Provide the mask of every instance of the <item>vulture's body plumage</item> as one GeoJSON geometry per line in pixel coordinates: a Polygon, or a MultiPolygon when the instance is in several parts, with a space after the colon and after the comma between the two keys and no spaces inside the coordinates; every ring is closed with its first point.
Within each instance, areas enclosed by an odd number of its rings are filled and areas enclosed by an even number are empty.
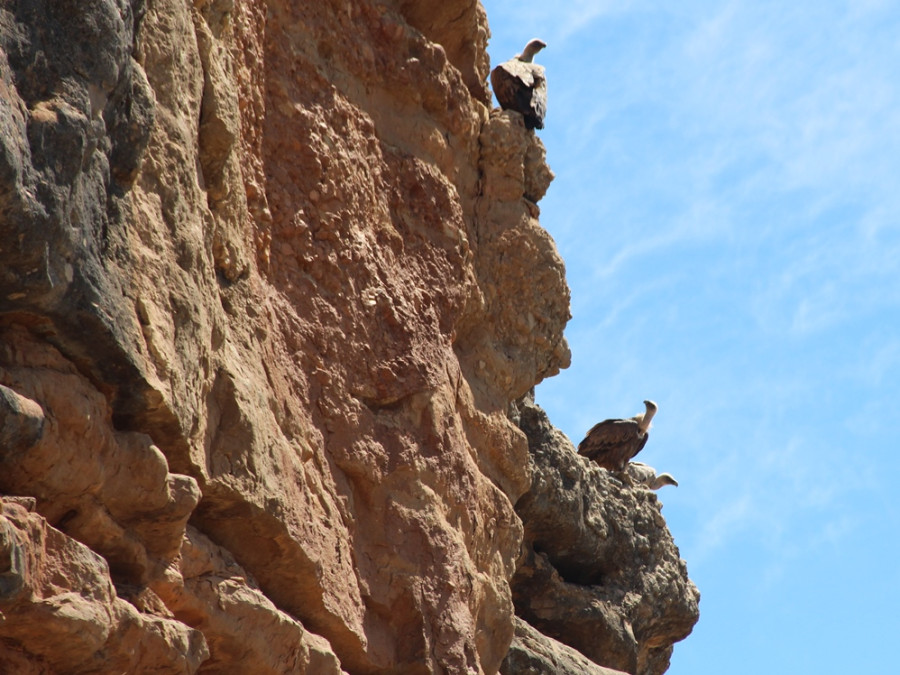
{"type": "Polygon", "coordinates": [[[530,41],[522,53],[494,68],[491,73],[491,84],[495,95],[502,109],[516,111],[523,115],[526,129],[543,129],[547,105],[547,88],[544,68],[532,61],[535,54],[547,45],[543,42],[536,39],[530,41]]]}
{"type": "Polygon", "coordinates": [[[646,464],[639,462],[629,462],[626,467],[626,471],[633,483],[643,486],[651,490],[657,490],[664,486],[668,485],[679,486],[677,481],[670,473],[663,473],[657,474],[654,468],[646,464]]]}
{"type": "Polygon", "coordinates": [[[648,432],[652,418],[657,410],[657,405],[648,399],[645,403],[646,411],[629,419],[610,419],[602,421],[592,428],[578,446],[578,454],[587,457],[608,470],[620,472],[625,469],[629,461],[641,451],[646,444],[649,435],[648,432]]]}

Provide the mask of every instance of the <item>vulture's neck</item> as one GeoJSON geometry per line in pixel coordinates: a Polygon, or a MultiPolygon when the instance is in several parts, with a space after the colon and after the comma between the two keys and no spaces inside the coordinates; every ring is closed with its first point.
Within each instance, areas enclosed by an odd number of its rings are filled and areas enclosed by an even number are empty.
{"type": "Polygon", "coordinates": [[[533,48],[529,45],[524,49],[522,53],[518,54],[515,58],[522,62],[528,63],[532,63],[535,55],[540,49],[533,48]]]}
{"type": "Polygon", "coordinates": [[[639,427],[642,433],[646,433],[650,427],[652,419],[656,411],[652,409],[648,409],[645,413],[638,415],[638,419],[639,427]]]}

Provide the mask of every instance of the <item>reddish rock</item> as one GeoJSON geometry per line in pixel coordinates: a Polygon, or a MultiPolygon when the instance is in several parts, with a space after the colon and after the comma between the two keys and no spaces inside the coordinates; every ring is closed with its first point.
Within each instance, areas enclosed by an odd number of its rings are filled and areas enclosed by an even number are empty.
{"type": "Polygon", "coordinates": [[[167,617],[140,611],[131,603],[117,597],[106,561],[86,546],[51,527],[43,517],[3,497],[0,519],[0,672],[30,673],[63,672],[122,672],[195,673],[209,654],[203,633],[167,617]]]}

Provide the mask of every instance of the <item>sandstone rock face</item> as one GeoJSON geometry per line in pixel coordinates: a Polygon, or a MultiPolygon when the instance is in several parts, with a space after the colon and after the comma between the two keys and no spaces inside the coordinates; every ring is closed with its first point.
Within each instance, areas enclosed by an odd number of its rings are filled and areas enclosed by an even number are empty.
{"type": "Polygon", "coordinates": [[[3,498],[0,522],[0,671],[9,673],[82,672],[130,672],[195,673],[209,654],[203,634],[181,622],[157,614],[141,612],[131,603],[117,596],[105,560],[86,546],[48,525],[47,520],[13,500],[3,498]]]}
{"type": "Polygon", "coordinates": [[[525,531],[513,505],[533,487],[527,437],[507,415],[509,403],[570,362],[563,331],[569,315],[564,266],[535,206],[552,180],[543,147],[514,114],[488,111],[487,21],[477,0],[297,3],[255,0],[99,0],[95,2],[0,1],[0,543],[0,672],[497,673],[514,638],[513,579],[525,531]]]}

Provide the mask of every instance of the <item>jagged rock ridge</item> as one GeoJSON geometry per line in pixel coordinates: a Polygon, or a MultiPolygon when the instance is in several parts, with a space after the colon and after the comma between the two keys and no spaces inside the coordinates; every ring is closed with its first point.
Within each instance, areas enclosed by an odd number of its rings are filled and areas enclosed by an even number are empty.
{"type": "Polygon", "coordinates": [[[513,113],[489,113],[486,18],[478,2],[315,3],[111,0],[89,3],[12,0],[0,3],[0,485],[0,672],[497,672],[517,631],[511,585],[525,529],[513,506],[532,484],[527,437],[507,416],[508,405],[570,361],[563,330],[569,314],[563,263],[536,216],[551,177],[542,146],[513,113]]]}
{"type": "Polygon", "coordinates": [[[519,500],[515,508],[525,524],[525,548],[512,584],[517,614],[547,635],[576,649],[598,664],[641,675],[660,675],[667,670],[674,643],[688,636],[699,617],[699,593],[688,577],[686,566],[665,524],[658,495],[645,487],[627,487],[605,469],[578,455],[570,440],[554,427],[530,394],[515,404],[515,417],[528,438],[533,479],[531,487],[519,500]]]}

